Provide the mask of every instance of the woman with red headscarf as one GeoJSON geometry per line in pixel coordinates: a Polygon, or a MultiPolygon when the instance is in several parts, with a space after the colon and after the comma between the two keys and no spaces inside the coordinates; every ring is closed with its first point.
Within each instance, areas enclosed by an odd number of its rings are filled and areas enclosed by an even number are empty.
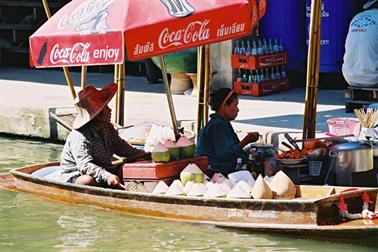
{"type": "Polygon", "coordinates": [[[250,143],[258,140],[259,136],[258,132],[251,132],[247,134],[247,136],[240,141],[235,132],[230,122],[236,118],[239,111],[238,106],[239,99],[237,94],[232,89],[226,88],[222,88],[209,95],[210,97],[209,104],[215,113],[210,115],[210,119],[206,126],[200,132],[198,139],[196,154],[197,156],[204,155],[208,157],[209,161],[209,170],[213,172],[220,172],[226,175],[236,171],[237,158],[243,158],[243,163],[247,163],[247,154],[242,150],[246,145],[250,143]]]}

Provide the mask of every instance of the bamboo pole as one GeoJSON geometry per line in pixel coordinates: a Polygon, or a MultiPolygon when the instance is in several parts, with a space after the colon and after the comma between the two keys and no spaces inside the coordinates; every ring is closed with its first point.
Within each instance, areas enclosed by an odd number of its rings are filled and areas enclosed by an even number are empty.
{"type": "Polygon", "coordinates": [[[320,54],[321,11],[321,0],[312,0],[311,9],[311,18],[310,23],[308,55],[307,66],[306,86],[305,109],[304,114],[303,135],[303,139],[314,138],[316,129],[316,112],[317,100],[318,86],[319,76],[320,54]]]}
{"type": "MultiPolygon", "coordinates": [[[[63,67],[64,74],[68,85],[73,99],[75,99],[77,95],[76,96],[76,91],[75,91],[71,76],[68,68],[67,67],[63,67]]],[[[47,0],[42,0],[42,1],[47,18],[48,19],[52,18],[51,17],[51,13],[48,4],[47,0]]]]}
{"type": "Polygon", "coordinates": [[[204,46],[201,46],[197,48],[197,91],[198,89],[197,98],[197,111],[196,118],[195,133],[197,137],[198,135],[203,123],[203,102],[204,76],[204,70],[203,72],[204,66],[204,61],[203,63],[204,55],[204,50],[205,52],[204,46]]]}
{"type": "Polygon", "coordinates": [[[204,72],[204,81],[203,100],[203,126],[205,126],[207,124],[208,120],[208,116],[209,112],[208,107],[208,103],[210,88],[210,71],[211,73],[210,64],[210,45],[205,45],[205,56],[204,63],[205,61],[204,72]]]}
{"type": "Polygon", "coordinates": [[[174,107],[173,102],[171,91],[169,86],[167,73],[165,61],[163,55],[160,55],[159,57],[160,61],[160,65],[161,67],[163,80],[165,91],[167,97],[171,118],[173,129],[175,135],[176,141],[180,138],[180,133],[178,128],[176,115],[174,107]]]}
{"type": "Polygon", "coordinates": [[[124,124],[124,106],[125,76],[125,64],[116,64],[114,70],[114,81],[117,85],[116,104],[116,110],[115,121],[118,125],[123,126],[124,124]]]}
{"type": "Polygon", "coordinates": [[[83,65],[81,69],[81,89],[84,89],[86,87],[87,81],[87,66],[85,66],[83,65]]]}

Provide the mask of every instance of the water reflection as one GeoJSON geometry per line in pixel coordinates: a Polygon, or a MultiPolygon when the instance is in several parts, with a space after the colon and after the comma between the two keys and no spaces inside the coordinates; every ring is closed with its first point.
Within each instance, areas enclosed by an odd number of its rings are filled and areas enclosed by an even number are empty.
{"type": "MultiPolygon", "coordinates": [[[[326,251],[376,251],[377,237],[363,240],[348,241],[320,240],[306,239],[278,234],[274,235],[239,231],[218,228],[210,225],[194,224],[134,216],[121,212],[100,209],[87,205],[80,205],[66,204],[38,197],[34,195],[25,193],[0,190],[0,251],[39,251],[146,251],[326,251]]],[[[62,146],[24,141],[16,141],[0,138],[0,163],[3,170],[13,167],[18,167],[20,162],[14,155],[27,158],[21,162],[25,165],[58,160],[62,146]]]]}
{"type": "Polygon", "coordinates": [[[13,168],[20,167],[27,165],[38,163],[44,163],[48,162],[59,161],[61,151],[64,146],[57,144],[44,143],[39,141],[29,141],[20,139],[0,137],[0,173],[7,171],[13,168]]]}

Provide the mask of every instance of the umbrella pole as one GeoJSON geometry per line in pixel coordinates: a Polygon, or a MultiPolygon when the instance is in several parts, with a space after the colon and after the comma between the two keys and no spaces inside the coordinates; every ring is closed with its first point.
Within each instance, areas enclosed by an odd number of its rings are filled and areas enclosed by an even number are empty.
{"type": "Polygon", "coordinates": [[[319,76],[320,54],[320,44],[321,16],[321,0],[312,0],[311,11],[310,29],[309,42],[308,57],[307,66],[306,89],[305,106],[304,116],[303,135],[303,139],[314,138],[316,129],[316,112],[317,100],[318,86],[319,76]]]}
{"type": "Polygon", "coordinates": [[[198,91],[197,96],[197,112],[196,119],[195,134],[198,136],[200,130],[203,125],[202,126],[202,121],[204,117],[203,112],[204,112],[203,107],[204,99],[203,95],[204,83],[204,70],[203,72],[204,66],[204,61],[203,63],[204,55],[204,46],[201,46],[197,48],[197,87],[198,91]]]}
{"type": "Polygon", "coordinates": [[[87,73],[87,66],[85,66],[83,65],[81,69],[81,89],[84,89],[86,87],[87,73]]]}
{"type": "Polygon", "coordinates": [[[166,94],[168,102],[171,118],[173,129],[175,135],[176,141],[180,138],[180,133],[178,128],[176,115],[174,107],[173,102],[172,96],[168,81],[166,66],[163,54],[159,56],[160,62],[160,64],[162,72],[163,81],[166,94]]]}
{"type": "MultiPolygon", "coordinates": [[[[64,74],[68,85],[72,96],[74,100],[76,97],[76,92],[74,88],[70,73],[67,67],[63,67],[64,74]]],[[[52,18],[51,17],[51,13],[48,4],[47,0],[42,0],[42,1],[47,18],[48,19],[52,18]]]]}
{"type": "Polygon", "coordinates": [[[116,115],[115,122],[119,125],[124,125],[124,94],[125,88],[124,90],[125,82],[125,64],[117,64],[116,66],[115,64],[114,82],[117,83],[117,87],[118,87],[117,91],[116,100],[116,115]]]}
{"type": "Polygon", "coordinates": [[[204,80],[203,101],[203,126],[205,126],[207,124],[208,120],[208,103],[210,87],[210,45],[205,45],[205,60],[204,58],[205,64],[204,69],[205,73],[204,80]]]}

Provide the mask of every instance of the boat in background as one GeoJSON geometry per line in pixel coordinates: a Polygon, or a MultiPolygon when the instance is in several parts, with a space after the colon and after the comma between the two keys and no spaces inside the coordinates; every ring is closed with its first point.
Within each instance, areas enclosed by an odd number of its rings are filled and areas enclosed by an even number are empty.
{"type": "Polygon", "coordinates": [[[354,188],[323,186],[297,185],[296,198],[290,200],[282,199],[263,200],[247,199],[212,198],[158,195],[149,193],[125,191],[105,188],[78,185],[45,179],[32,175],[32,173],[45,168],[59,165],[59,163],[49,163],[24,167],[11,170],[17,190],[33,193],[51,199],[69,203],[88,204],[105,208],[124,211],[133,214],[179,221],[193,222],[256,232],[278,232],[288,234],[296,234],[309,236],[354,238],[364,236],[378,235],[378,219],[358,219],[349,221],[344,217],[340,215],[339,206],[342,198],[351,213],[361,213],[364,201],[363,197],[369,197],[368,207],[372,212],[377,211],[377,198],[378,188],[354,188]]]}

